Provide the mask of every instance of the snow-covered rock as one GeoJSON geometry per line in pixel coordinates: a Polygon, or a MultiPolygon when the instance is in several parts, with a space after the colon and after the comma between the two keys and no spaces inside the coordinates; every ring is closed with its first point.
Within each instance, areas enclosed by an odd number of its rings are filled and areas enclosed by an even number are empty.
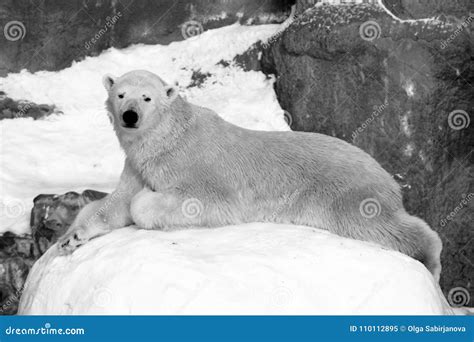
{"type": "Polygon", "coordinates": [[[253,314],[452,314],[451,310],[431,275],[422,264],[404,255],[368,243],[342,238],[320,230],[300,226],[254,223],[215,229],[198,229],[170,232],[151,231],[124,228],[94,240],[67,256],[60,256],[55,245],[35,264],[28,278],[20,305],[19,314],[253,314]]]}

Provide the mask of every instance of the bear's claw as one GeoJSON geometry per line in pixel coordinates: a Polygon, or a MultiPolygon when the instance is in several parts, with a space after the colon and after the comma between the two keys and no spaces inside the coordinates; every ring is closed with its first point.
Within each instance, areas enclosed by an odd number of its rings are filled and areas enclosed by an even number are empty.
{"type": "Polygon", "coordinates": [[[67,233],[58,240],[58,248],[61,254],[66,255],[64,254],[69,254],[85,243],[89,240],[86,233],[84,229],[80,228],[81,229],[75,229],[67,233]]]}

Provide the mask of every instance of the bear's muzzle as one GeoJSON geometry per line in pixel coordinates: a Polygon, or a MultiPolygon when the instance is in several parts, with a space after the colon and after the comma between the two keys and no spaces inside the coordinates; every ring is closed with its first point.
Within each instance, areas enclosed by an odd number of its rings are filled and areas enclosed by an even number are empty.
{"type": "Polygon", "coordinates": [[[126,110],[122,115],[122,119],[125,125],[124,127],[131,128],[137,128],[137,126],[136,125],[139,120],[139,116],[137,112],[134,110],[129,109],[131,110],[126,110]]]}

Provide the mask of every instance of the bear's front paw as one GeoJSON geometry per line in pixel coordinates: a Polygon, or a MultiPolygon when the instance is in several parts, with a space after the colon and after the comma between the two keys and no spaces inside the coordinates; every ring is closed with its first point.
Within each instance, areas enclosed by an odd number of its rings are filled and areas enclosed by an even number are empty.
{"type": "Polygon", "coordinates": [[[134,223],[141,228],[150,230],[159,228],[159,219],[166,211],[165,205],[166,207],[167,202],[163,194],[155,192],[146,187],[145,187],[132,198],[130,208],[130,212],[134,223]]]}
{"type": "Polygon", "coordinates": [[[81,227],[77,227],[69,231],[58,240],[58,247],[61,255],[65,255],[71,253],[79,247],[84,244],[90,239],[85,229],[81,227]]]}

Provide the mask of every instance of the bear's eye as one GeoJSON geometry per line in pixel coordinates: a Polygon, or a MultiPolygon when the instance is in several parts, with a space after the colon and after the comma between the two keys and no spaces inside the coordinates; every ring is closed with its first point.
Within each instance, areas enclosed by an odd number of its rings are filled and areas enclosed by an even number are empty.
{"type": "Polygon", "coordinates": [[[122,99],[124,96],[123,94],[119,94],[118,97],[122,99]]]}
{"type": "Polygon", "coordinates": [[[147,97],[144,99],[146,102],[150,102],[151,100],[151,98],[147,97]]]}

